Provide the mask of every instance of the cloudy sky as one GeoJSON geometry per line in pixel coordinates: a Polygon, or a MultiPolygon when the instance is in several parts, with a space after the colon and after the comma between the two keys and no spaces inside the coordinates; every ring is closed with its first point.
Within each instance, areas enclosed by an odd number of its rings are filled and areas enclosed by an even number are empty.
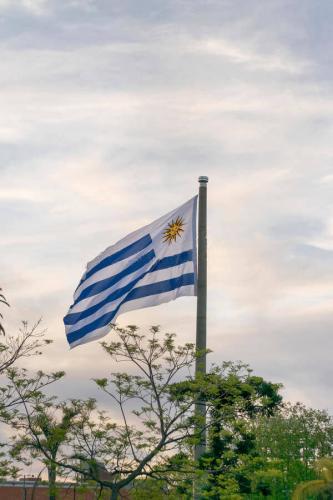
{"type": "MultiPolygon", "coordinates": [[[[333,411],[331,383],[333,375],[333,169],[332,113],[333,109],[332,33],[333,3],[329,0],[139,0],[66,0],[0,0],[0,155],[1,255],[0,282],[12,306],[6,313],[6,328],[15,333],[22,318],[32,323],[41,316],[54,343],[43,358],[30,363],[34,368],[67,370],[69,378],[61,390],[65,397],[90,396],[95,390],[90,379],[98,375],[105,376],[112,368],[97,342],[68,351],[62,320],[87,261],[123,236],[180,205],[196,193],[198,175],[209,175],[209,273],[208,338],[212,361],[239,359],[249,363],[258,374],[283,383],[286,398],[333,411]]],[[[194,341],[195,301],[190,297],[158,307],[125,314],[118,319],[121,326],[132,322],[144,328],[154,323],[177,333],[180,341],[194,341]]]]}

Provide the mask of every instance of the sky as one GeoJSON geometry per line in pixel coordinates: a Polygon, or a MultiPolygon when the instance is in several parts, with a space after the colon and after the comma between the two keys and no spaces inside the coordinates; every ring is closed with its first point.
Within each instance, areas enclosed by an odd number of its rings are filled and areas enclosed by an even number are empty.
{"type": "MultiPolygon", "coordinates": [[[[212,350],[209,363],[238,359],[250,364],[256,374],[284,385],[284,398],[333,411],[332,393],[333,303],[333,119],[333,39],[332,35],[333,3],[329,0],[201,0],[130,1],[90,0],[0,0],[0,172],[1,254],[0,283],[12,307],[4,311],[6,330],[14,335],[23,319],[32,324],[41,316],[49,338],[55,340],[42,357],[26,361],[30,369],[66,370],[67,381],[56,389],[61,397],[86,397],[97,394],[92,379],[115,370],[97,341],[69,351],[62,321],[87,262],[122,237],[179,206],[198,192],[198,175],[208,175],[208,345],[212,350]]],[[[195,341],[195,298],[188,297],[157,307],[124,314],[118,318],[119,325],[136,324],[144,331],[151,325],[161,325],[162,330],[175,332],[180,343],[195,341]]]]}

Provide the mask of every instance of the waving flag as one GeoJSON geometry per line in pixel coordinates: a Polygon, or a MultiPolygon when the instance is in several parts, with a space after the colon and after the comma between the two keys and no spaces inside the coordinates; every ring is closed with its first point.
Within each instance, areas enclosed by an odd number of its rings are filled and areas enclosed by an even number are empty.
{"type": "Polygon", "coordinates": [[[64,319],[67,339],[71,347],[98,339],[106,335],[110,330],[110,323],[114,323],[118,315],[126,311],[158,305],[186,295],[196,295],[196,215],[197,195],[183,205],[148,225],[132,233],[108,248],[88,264],[85,272],[74,294],[74,302],[64,319]]]}

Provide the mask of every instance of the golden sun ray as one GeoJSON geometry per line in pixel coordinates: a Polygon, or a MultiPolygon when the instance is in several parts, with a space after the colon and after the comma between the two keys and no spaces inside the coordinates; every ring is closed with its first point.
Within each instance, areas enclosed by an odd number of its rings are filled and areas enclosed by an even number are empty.
{"type": "Polygon", "coordinates": [[[167,242],[170,244],[175,241],[177,240],[177,238],[182,236],[181,232],[184,232],[183,226],[185,224],[182,217],[177,217],[176,219],[171,221],[163,232],[163,242],[167,242]]]}

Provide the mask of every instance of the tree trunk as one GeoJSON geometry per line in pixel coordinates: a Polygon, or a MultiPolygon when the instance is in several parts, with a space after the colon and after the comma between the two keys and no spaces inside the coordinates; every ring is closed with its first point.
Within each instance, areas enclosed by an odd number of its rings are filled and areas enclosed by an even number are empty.
{"type": "Polygon", "coordinates": [[[48,468],[48,472],[49,492],[49,500],[56,500],[56,468],[55,464],[52,463],[48,468]]]}
{"type": "Polygon", "coordinates": [[[112,489],[111,492],[110,500],[118,500],[118,490],[116,489],[112,489]]]}

